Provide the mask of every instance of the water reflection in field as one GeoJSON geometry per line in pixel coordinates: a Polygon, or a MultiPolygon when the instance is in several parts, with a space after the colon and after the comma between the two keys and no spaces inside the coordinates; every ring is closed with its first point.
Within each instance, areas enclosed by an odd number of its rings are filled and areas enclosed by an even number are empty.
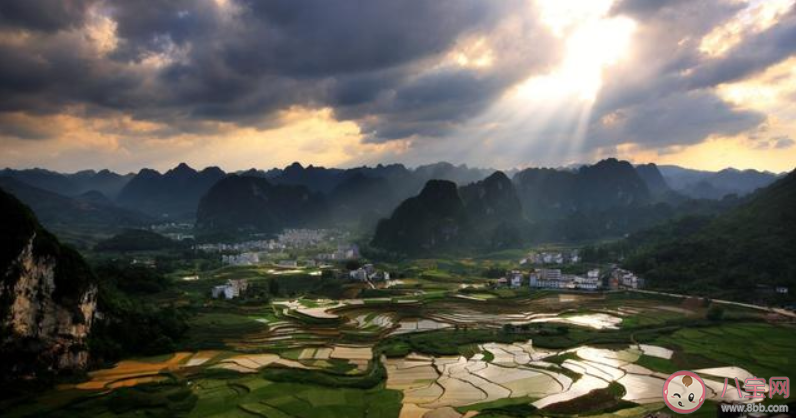
{"type": "MultiPolygon", "coordinates": [[[[640,404],[662,403],[663,384],[669,375],[652,371],[635,363],[643,353],[651,353],[663,356],[670,355],[670,351],[662,347],[633,345],[623,349],[608,349],[585,346],[560,352],[553,352],[535,349],[531,340],[525,343],[506,344],[492,343],[480,345],[480,349],[491,354],[492,360],[487,362],[480,353],[472,357],[434,357],[412,354],[403,358],[382,358],[388,373],[387,388],[404,391],[402,417],[430,417],[439,414],[458,417],[463,415],[456,408],[488,403],[503,399],[518,399],[542,410],[552,405],[577,399],[597,389],[607,389],[613,382],[625,388],[622,400],[640,404]],[[570,356],[561,362],[562,355],[570,356]]],[[[710,380],[711,376],[748,376],[748,371],[735,367],[701,370],[706,377],[705,382],[708,387],[707,398],[713,400],[738,400],[737,395],[727,394],[723,399],[714,387],[720,382],[710,380]]]]}

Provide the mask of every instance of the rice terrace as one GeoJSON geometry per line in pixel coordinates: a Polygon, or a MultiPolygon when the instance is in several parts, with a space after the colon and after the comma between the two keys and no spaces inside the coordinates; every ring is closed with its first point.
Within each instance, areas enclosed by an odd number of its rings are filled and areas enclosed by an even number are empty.
{"type": "MultiPolygon", "coordinates": [[[[445,262],[417,261],[417,267],[433,263],[436,273],[408,277],[361,293],[372,297],[334,299],[317,295],[318,284],[328,280],[309,269],[280,274],[248,267],[225,267],[215,272],[212,278],[178,282],[176,289],[157,295],[165,304],[202,301],[186,339],[173,354],[122,360],[110,367],[89,372],[86,381],[60,384],[54,389],[14,406],[3,416],[141,416],[238,417],[485,417],[603,415],[639,416],[665,409],[660,396],[665,378],[675,370],[695,370],[706,381],[708,405],[724,401],[743,401],[733,389],[721,396],[725,378],[764,376],[796,372],[792,354],[796,339],[793,325],[769,311],[728,304],[720,320],[711,316],[717,302],[629,291],[587,292],[490,288],[478,284],[484,281],[444,270],[445,262]],[[298,286],[289,298],[275,298],[266,304],[206,299],[205,291],[229,275],[248,278],[253,285],[275,279],[298,286]],[[726,341],[743,340],[743,345],[730,345],[726,341]]],[[[712,416],[714,408],[704,408],[704,416],[712,416]]]]}

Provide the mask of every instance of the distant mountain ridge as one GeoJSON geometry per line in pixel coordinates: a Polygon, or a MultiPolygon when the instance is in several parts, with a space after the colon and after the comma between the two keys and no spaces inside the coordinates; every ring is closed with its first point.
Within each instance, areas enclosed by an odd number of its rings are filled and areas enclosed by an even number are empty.
{"type": "Polygon", "coordinates": [[[326,225],[328,220],[328,205],[323,195],[310,191],[306,186],[296,185],[272,184],[269,180],[260,177],[242,176],[232,174],[217,182],[201,199],[197,212],[196,226],[200,231],[211,232],[244,231],[260,233],[276,233],[285,228],[313,227],[326,225]]]}
{"type": "Polygon", "coordinates": [[[31,207],[41,222],[47,227],[57,231],[67,227],[101,227],[110,229],[128,226],[139,226],[152,221],[149,217],[142,213],[118,207],[106,197],[97,191],[87,192],[82,195],[74,197],[68,197],[46,190],[38,188],[12,178],[0,176],[0,186],[27,205],[31,207]]]}
{"type": "Polygon", "coordinates": [[[183,162],[176,167],[161,174],[155,170],[143,169],[130,180],[121,191],[117,200],[122,206],[138,210],[156,217],[166,217],[172,219],[193,219],[200,199],[214,184],[226,176],[226,173],[217,167],[208,167],[200,171],[195,170],[183,162]]]}
{"type": "Polygon", "coordinates": [[[752,170],[740,170],[729,168],[714,172],[689,169],[676,166],[664,165],[658,167],[671,188],[691,198],[720,199],[729,194],[735,194],[741,196],[748,194],[759,188],[765,187],[771,184],[779,178],[777,174],[752,170]]]}
{"type": "Polygon", "coordinates": [[[738,204],[739,199],[707,200],[693,200],[672,191],[654,163],[635,168],[628,162],[610,158],[591,165],[582,165],[575,169],[530,168],[516,173],[511,181],[503,172],[497,172],[483,180],[459,187],[456,193],[436,183],[428,183],[419,195],[405,199],[390,216],[380,221],[371,244],[388,251],[410,254],[457,251],[461,250],[515,248],[529,242],[578,242],[609,238],[616,238],[676,218],[689,215],[710,216],[723,212],[738,204]],[[459,208],[458,200],[463,208],[464,217],[458,209],[439,213],[439,208],[459,208]],[[440,195],[440,207],[431,199],[429,195],[440,195]]]}
{"type": "Polygon", "coordinates": [[[329,202],[332,221],[351,224],[374,224],[378,219],[387,215],[395,208],[400,201],[388,180],[383,177],[372,177],[358,171],[353,173],[335,187],[329,194],[329,202]]]}
{"type": "Polygon", "coordinates": [[[528,219],[553,219],[562,218],[576,212],[644,204],[651,201],[652,195],[646,184],[634,167],[628,162],[610,158],[589,166],[582,166],[575,171],[567,171],[544,168],[529,168],[516,173],[513,180],[528,219]]]}
{"type": "MultiPolygon", "coordinates": [[[[625,161],[610,158],[591,165],[580,164],[565,168],[532,168],[503,172],[502,177],[509,178],[521,209],[521,222],[510,216],[503,229],[519,221],[521,226],[513,229],[541,240],[554,239],[572,240],[621,235],[683,213],[690,213],[688,201],[694,198],[717,200],[729,193],[742,195],[770,182],[776,175],[751,171],[727,170],[714,173],[652,164],[632,165],[625,161]],[[668,206],[650,206],[662,202],[668,206]],[[534,232],[526,231],[529,224],[534,232]]],[[[46,200],[60,203],[67,208],[102,208],[95,224],[101,225],[116,218],[125,227],[134,227],[143,222],[176,221],[195,222],[201,199],[228,174],[215,166],[197,170],[183,163],[163,173],[145,168],[134,175],[119,175],[106,170],[63,174],[41,169],[2,171],[9,177],[40,190],[57,194],[46,200]]],[[[466,202],[470,186],[489,177],[497,171],[441,162],[412,168],[399,164],[368,166],[340,169],[294,163],[282,168],[239,171],[238,175],[265,179],[272,185],[303,187],[324,198],[325,216],[332,224],[372,231],[379,219],[388,217],[401,202],[420,193],[428,181],[433,179],[453,181],[469,211],[476,207],[466,202]]],[[[58,212],[57,205],[47,205],[22,196],[34,209],[46,225],[51,226],[56,218],[60,221],[90,223],[90,210],[58,212]]],[[[697,212],[713,213],[714,209],[697,207],[697,212]]],[[[498,226],[489,221],[477,223],[476,228],[490,223],[490,228],[498,226]]]]}
{"type": "Polygon", "coordinates": [[[76,196],[91,191],[97,191],[112,199],[116,197],[123,187],[133,178],[133,174],[120,175],[106,169],[98,171],[86,170],[70,174],[66,174],[38,168],[31,169],[17,170],[7,168],[0,171],[0,176],[12,178],[38,188],[67,196],[76,196]]]}
{"type": "MultiPolygon", "coordinates": [[[[471,167],[443,162],[410,168],[400,164],[365,166],[346,169],[321,167],[310,165],[305,167],[296,161],[284,168],[273,168],[266,170],[254,169],[235,171],[236,174],[267,178],[275,183],[296,184],[303,185],[314,191],[329,193],[340,183],[356,171],[371,177],[398,178],[405,182],[413,178],[416,194],[429,179],[443,179],[456,182],[459,186],[482,180],[497,170],[471,167]]],[[[654,195],[662,187],[661,178],[671,190],[684,190],[704,180],[721,191],[744,194],[769,184],[782,176],[768,171],[725,169],[716,172],[685,168],[673,165],[657,165],[650,163],[636,165],[636,170],[654,195]]],[[[143,167],[138,173],[118,174],[109,170],[85,170],[72,173],[63,173],[40,168],[24,169],[0,169],[0,176],[11,177],[35,187],[67,196],[74,196],[93,190],[99,191],[113,201],[127,183],[138,175],[154,175],[158,171],[143,167]]],[[[511,177],[524,170],[552,170],[560,172],[577,172],[582,168],[594,164],[574,164],[564,167],[546,169],[540,167],[536,168],[500,170],[511,177]]],[[[182,163],[167,172],[192,170],[186,163],[182,163]]],[[[215,167],[207,167],[212,170],[224,171],[215,167]]]]}
{"type": "MultiPolygon", "coordinates": [[[[39,190],[55,193],[50,201],[69,202],[66,207],[73,207],[75,202],[83,202],[86,206],[124,208],[131,213],[138,212],[146,214],[153,220],[194,221],[201,198],[217,183],[228,175],[218,167],[209,167],[199,171],[182,163],[163,173],[145,167],[137,173],[122,176],[107,170],[95,171],[87,170],[72,174],[64,174],[42,169],[21,170],[5,169],[3,175],[19,181],[18,189],[25,189],[22,183],[39,190]]],[[[252,169],[240,173],[247,176],[264,178],[274,185],[299,186],[306,187],[309,191],[323,194],[330,205],[330,216],[339,221],[350,224],[374,224],[378,218],[385,216],[402,200],[418,192],[425,182],[436,176],[462,182],[480,178],[493,170],[476,169],[444,163],[433,164],[411,169],[399,164],[382,165],[344,169],[309,166],[294,163],[282,169],[273,169],[266,171],[252,169]]],[[[56,212],[47,209],[48,205],[28,200],[45,222],[51,225],[54,218],[71,220],[76,223],[91,221],[66,214],[55,216],[56,212]]],[[[138,222],[122,222],[122,226],[136,226],[138,222]]],[[[103,215],[100,220],[109,218],[103,215]]]]}

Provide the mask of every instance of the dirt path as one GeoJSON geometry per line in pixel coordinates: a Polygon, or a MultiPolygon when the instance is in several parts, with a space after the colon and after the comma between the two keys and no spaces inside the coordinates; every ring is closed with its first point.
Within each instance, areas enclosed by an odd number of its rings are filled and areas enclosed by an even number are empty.
{"type": "MultiPolygon", "coordinates": [[[[775,313],[793,318],[796,318],[796,313],[784,309],[774,308],[764,306],[719,299],[711,299],[712,302],[721,304],[741,307],[775,313]]],[[[687,299],[700,296],[679,294],[637,289],[626,289],[629,291],[639,293],[660,295],[678,298],[687,299]]]]}

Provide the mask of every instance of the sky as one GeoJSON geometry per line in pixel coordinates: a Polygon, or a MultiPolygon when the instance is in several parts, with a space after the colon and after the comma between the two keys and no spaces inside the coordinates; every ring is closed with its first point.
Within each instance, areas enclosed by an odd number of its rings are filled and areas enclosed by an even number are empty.
{"type": "Polygon", "coordinates": [[[125,172],[147,167],[163,170],[185,161],[194,167],[219,166],[226,170],[281,167],[296,161],[306,164],[343,167],[399,162],[412,166],[440,161],[501,169],[586,163],[609,157],[711,170],[733,167],[783,172],[794,169],[796,157],[796,0],[268,0],[5,0],[0,3],[0,165],[15,168],[42,167],[62,171],[108,168],[125,172]]]}

